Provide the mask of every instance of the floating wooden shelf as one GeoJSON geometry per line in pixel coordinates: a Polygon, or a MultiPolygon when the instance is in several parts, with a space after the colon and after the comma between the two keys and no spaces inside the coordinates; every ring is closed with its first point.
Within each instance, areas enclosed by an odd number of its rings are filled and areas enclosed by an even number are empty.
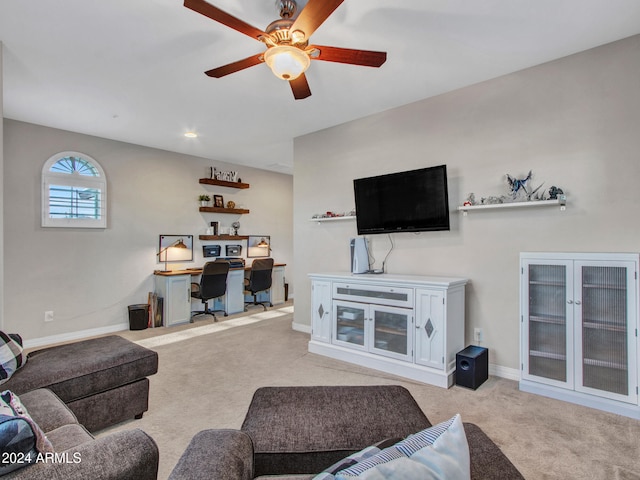
{"type": "Polygon", "coordinates": [[[201,212],[211,213],[234,214],[247,214],[251,212],[246,209],[235,209],[215,207],[200,207],[199,210],[201,212]]]}
{"type": "Polygon", "coordinates": [[[243,189],[250,188],[250,184],[246,183],[226,181],[206,178],[202,178],[198,180],[200,184],[204,184],[213,185],[232,188],[243,189]]]}
{"type": "Polygon", "coordinates": [[[199,235],[199,239],[202,240],[216,240],[225,241],[244,240],[248,240],[249,236],[237,235],[199,235]]]}

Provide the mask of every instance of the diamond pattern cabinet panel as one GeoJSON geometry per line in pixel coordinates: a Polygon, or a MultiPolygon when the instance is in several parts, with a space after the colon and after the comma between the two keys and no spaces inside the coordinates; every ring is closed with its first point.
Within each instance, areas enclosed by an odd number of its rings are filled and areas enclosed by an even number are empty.
{"type": "Polygon", "coordinates": [[[444,292],[435,290],[426,290],[418,289],[416,293],[416,318],[415,327],[416,339],[415,346],[416,348],[415,363],[439,369],[444,369],[445,357],[445,348],[446,344],[445,339],[446,330],[445,321],[445,315],[444,292]]]}
{"type": "Polygon", "coordinates": [[[311,322],[312,330],[312,339],[323,342],[330,343],[332,335],[331,321],[332,303],[332,290],[330,281],[314,280],[312,283],[311,322]]]}

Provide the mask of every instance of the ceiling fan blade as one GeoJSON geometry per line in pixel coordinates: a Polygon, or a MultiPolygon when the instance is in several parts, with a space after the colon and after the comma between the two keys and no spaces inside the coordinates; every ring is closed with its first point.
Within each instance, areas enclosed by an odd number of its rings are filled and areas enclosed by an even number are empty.
{"type": "Polygon", "coordinates": [[[364,66],[379,67],[386,62],[387,53],[384,52],[350,49],[328,46],[312,45],[307,48],[312,60],[319,60],[342,63],[364,66]],[[313,49],[317,50],[319,53],[314,52],[313,49]]]}
{"type": "Polygon", "coordinates": [[[309,0],[305,7],[301,11],[291,27],[291,32],[298,30],[304,32],[306,39],[309,39],[315,31],[331,14],[344,0],[309,0]]]}
{"type": "Polygon", "coordinates": [[[263,52],[250,57],[219,67],[206,71],[205,74],[211,77],[218,78],[234,73],[239,71],[259,64],[264,62],[264,57],[263,52]]]}
{"type": "Polygon", "coordinates": [[[184,6],[207,17],[239,32],[249,36],[257,40],[259,40],[261,36],[266,36],[266,33],[229,14],[210,4],[203,0],[184,0],[184,6]]]}
{"type": "Polygon", "coordinates": [[[300,76],[293,80],[289,81],[294,97],[297,100],[306,98],[312,95],[305,75],[303,72],[300,76]]]}

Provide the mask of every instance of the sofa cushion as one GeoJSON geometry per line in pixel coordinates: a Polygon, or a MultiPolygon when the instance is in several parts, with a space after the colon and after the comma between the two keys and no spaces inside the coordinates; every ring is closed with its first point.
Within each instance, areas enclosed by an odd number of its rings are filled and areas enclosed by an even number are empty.
{"type": "Polygon", "coordinates": [[[39,452],[53,452],[53,447],[45,434],[31,418],[27,410],[16,395],[9,391],[5,391],[0,394],[0,451],[2,455],[0,462],[0,475],[5,474],[35,462],[39,452]]]}
{"type": "Polygon", "coordinates": [[[111,335],[38,350],[29,354],[27,365],[15,374],[7,383],[7,387],[18,394],[39,388],[49,388],[66,403],[127,384],[156,373],[158,365],[157,353],[116,335],[111,335]]]}
{"type": "Polygon", "coordinates": [[[432,425],[405,387],[393,385],[378,386],[322,386],[300,387],[262,387],[255,392],[241,429],[251,436],[254,446],[255,475],[316,473],[349,455],[389,437],[405,437],[432,425]]]}
{"type": "Polygon", "coordinates": [[[1,331],[0,332],[0,384],[2,384],[9,380],[14,373],[23,365],[24,361],[23,347],[19,339],[21,337],[13,337],[1,331]]]}
{"type": "Polygon", "coordinates": [[[41,427],[44,432],[49,432],[61,426],[78,423],[74,414],[54,393],[47,389],[37,389],[20,395],[20,399],[27,409],[35,422],[41,427]]]}
{"type": "Polygon", "coordinates": [[[417,478],[428,480],[470,480],[469,450],[460,416],[456,415],[452,419],[410,436],[404,440],[371,456],[366,456],[356,464],[340,471],[333,475],[328,473],[317,475],[316,480],[384,479],[417,478]]]}
{"type": "Polygon", "coordinates": [[[61,452],[78,446],[84,443],[92,441],[94,438],[81,424],[70,424],[61,426],[47,433],[47,436],[53,446],[54,452],[61,452]]]}

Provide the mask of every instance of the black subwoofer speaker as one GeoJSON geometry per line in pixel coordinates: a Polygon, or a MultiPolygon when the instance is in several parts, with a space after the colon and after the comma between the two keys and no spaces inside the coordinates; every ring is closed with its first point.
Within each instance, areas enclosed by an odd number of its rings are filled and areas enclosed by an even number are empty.
{"type": "Polygon", "coordinates": [[[488,349],[483,347],[473,346],[469,346],[456,354],[456,385],[473,389],[477,389],[482,383],[488,379],[488,349]]]}
{"type": "Polygon", "coordinates": [[[149,309],[149,304],[137,304],[128,306],[129,314],[130,330],[141,330],[146,329],[148,325],[149,309]]]}

